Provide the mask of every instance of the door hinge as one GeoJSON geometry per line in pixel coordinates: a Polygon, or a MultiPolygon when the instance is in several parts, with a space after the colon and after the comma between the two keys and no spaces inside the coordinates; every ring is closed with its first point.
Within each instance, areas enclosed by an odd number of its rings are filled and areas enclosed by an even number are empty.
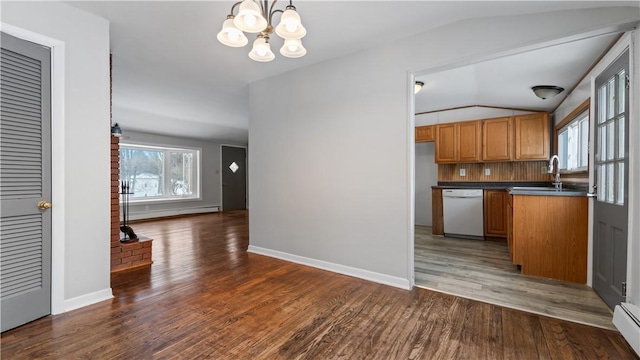
{"type": "Polygon", "coordinates": [[[626,297],[627,290],[627,286],[626,282],[622,282],[621,290],[622,296],[622,297],[626,297]]]}
{"type": "Polygon", "coordinates": [[[626,74],[625,75],[625,85],[626,89],[629,89],[630,85],[630,77],[628,73],[626,74]]]}

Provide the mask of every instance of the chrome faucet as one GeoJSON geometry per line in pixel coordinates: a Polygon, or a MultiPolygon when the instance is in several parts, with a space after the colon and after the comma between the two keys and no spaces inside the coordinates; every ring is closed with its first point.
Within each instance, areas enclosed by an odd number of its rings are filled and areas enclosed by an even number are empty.
{"type": "Polygon", "coordinates": [[[554,160],[556,161],[555,172],[555,179],[554,183],[553,183],[556,190],[561,190],[562,188],[562,184],[560,180],[559,163],[559,158],[557,155],[553,155],[550,160],[549,162],[548,169],[548,173],[553,175],[554,171],[554,160]]]}

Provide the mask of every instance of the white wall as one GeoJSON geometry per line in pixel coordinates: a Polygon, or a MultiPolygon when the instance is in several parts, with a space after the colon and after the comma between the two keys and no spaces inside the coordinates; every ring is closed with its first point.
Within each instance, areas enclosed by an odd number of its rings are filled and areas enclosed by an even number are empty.
{"type": "MultiPolygon", "coordinates": [[[[218,211],[221,204],[221,176],[220,172],[221,166],[221,142],[153,134],[127,130],[123,127],[123,132],[130,138],[121,140],[122,143],[173,146],[177,147],[196,148],[201,149],[201,200],[171,201],[156,203],[150,202],[143,204],[130,206],[130,219],[143,219],[164,216],[168,216],[192,213],[218,211]]],[[[224,145],[239,145],[246,146],[246,144],[232,144],[225,141],[224,145]]]]}
{"type": "Polygon", "coordinates": [[[529,48],[536,44],[553,44],[559,38],[572,37],[609,26],[637,21],[637,11],[623,8],[566,11],[522,16],[470,20],[439,28],[420,35],[341,58],[320,63],[282,75],[253,83],[250,90],[250,191],[252,198],[250,225],[250,250],[294,259],[312,264],[316,260],[335,265],[344,272],[378,281],[383,276],[392,285],[409,288],[413,273],[412,244],[413,224],[410,218],[414,199],[411,186],[413,177],[413,124],[409,120],[409,96],[413,96],[410,72],[422,69],[435,72],[445,68],[487,58],[497,54],[507,55],[517,48],[529,48]],[[363,276],[353,269],[367,271],[363,276]]]}
{"type": "Polygon", "coordinates": [[[53,205],[52,209],[53,225],[52,290],[53,312],[57,313],[111,297],[110,280],[110,144],[109,99],[109,25],[107,21],[58,2],[9,2],[3,1],[1,5],[2,30],[15,36],[54,46],[52,90],[52,105],[53,205]]]}
{"type": "Polygon", "coordinates": [[[438,168],[435,162],[435,142],[428,142],[424,143],[415,143],[415,225],[432,226],[432,191],[431,187],[437,185],[437,174],[438,168]]]}

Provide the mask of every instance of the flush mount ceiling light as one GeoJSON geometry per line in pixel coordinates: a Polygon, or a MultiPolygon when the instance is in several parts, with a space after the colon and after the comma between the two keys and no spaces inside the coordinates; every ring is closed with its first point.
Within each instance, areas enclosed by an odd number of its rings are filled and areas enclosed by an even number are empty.
{"type": "Polygon", "coordinates": [[[424,85],[424,82],[420,81],[416,81],[415,83],[414,94],[416,94],[421,90],[424,85]]]}
{"type": "Polygon", "coordinates": [[[541,98],[542,99],[546,99],[554,97],[563,91],[564,91],[564,88],[556,86],[546,85],[539,85],[531,88],[537,97],[541,98]]]}
{"type": "Polygon", "coordinates": [[[268,1],[252,0],[244,0],[234,4],[229,14],[223,24],[222,29],[217,35],[217,39],[225,45],[232,47],[243,47],[249,42],[244,33],[258,33],[257,37],[249,54],[250,59],[260,62],[267,62],[273,60],[275,56],[270,47],[269,36],[274,32],[285,40],[280,52],[284,57],[297,58],[304,56],[307,51],[303,46],[301,40],[306,34],[306,29],[302,26],[300,17],[291,1],[289,5],[283,10],[274,9],[277,0],[268,1]],[[281,13],[279,24],[275,28],[271,25],[275,13],[281,13]],[[237,10],[237,14],[233,13],[237,10]]]}

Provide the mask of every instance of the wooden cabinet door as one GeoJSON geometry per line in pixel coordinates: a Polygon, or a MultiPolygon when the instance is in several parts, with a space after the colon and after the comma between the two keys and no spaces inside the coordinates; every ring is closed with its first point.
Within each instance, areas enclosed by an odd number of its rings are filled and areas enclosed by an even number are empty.
{"type": "Polygon", "coordinates": [[[420,126],[415,128],[415,142],[430,142],[435,141],[435,125],[429,125],[427,126],[420,126]]]}
{"type": "Polygon", "coordinates": [[[515,160],[525,161],[528,160],[548,160],[550,152],[550,129],[548,113],[534,113],[536,114],[521,115],[515,116],[514,120],[515,134],[515,160]]]}
{"type": "Polygon", "coordinates": [[[436,141],[435,162],[438,163],[449,163],[457,161],[456,136],[456,123],[451,123],[449,124],[440,124],[436,125],[436,136],[435,143],[436,141]]]}
{"type": "Polygon", "coordinates": [[[505,238],[507,234],[507,198],[508,194],[506,190],[484,190],[484,230],[485,236],[494,237],[505,238]]]}
{"type": "Polygon", "coordinates": [[[456,123],[457,128],[456,139],[458,154],[457,160],[460,162],[477,162],[481,160],[481,121],[468,121],[456,123]]]}
{"type": "Polygon", "coordinates": [[[442,189],[432,189],[432,235],[444,235],[443,209],[442,189]]]}
{"type": "Polygon", "coordinates": [[[482,122],[482,161],[509,161],[513,159],[513,146],[512,117],[504,117],[502,118],[487,119],[482,122]]]}
{"type": "Polygon", "coordinates": [[[507,193],[506,200],[506,207],[507,235],[506,233],[508,246],[510,252],[510,256],[513,263],[514,258],[514,254],[513,231],[513,208],[512,204],[513,200],[513,196],[507,193]]]}

